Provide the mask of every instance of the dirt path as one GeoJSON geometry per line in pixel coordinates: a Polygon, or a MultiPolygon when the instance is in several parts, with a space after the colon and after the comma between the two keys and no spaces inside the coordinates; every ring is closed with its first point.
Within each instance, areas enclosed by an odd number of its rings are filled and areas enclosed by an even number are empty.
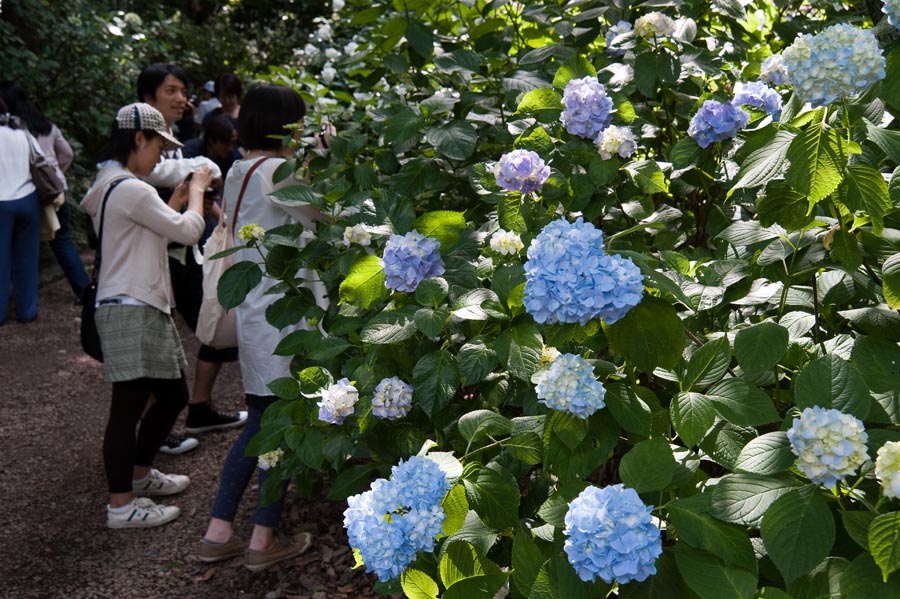
{"type": "MultiPolygon", "coordinates": [[[[100,365],[82,353],[78,342],[79,314],[67,283],[51,271],[40,291],[40,317],[34,322],[23,326],[11,316],[0,330],[0,532],[0,597],[13,599],[36,598],[230,598],[235,597],[332,599],[376,596],[371,590],[372,577],[348,568],[352,561],[341,524],[343,505],[303,498],[290,491],[281,528],[290,535],[307,529],[315,534],[314,548],[298,559],[256,575],[244,569],[239,558],[210,567],[193,558],[195,547],[204,531],[222,463],[236,432],[228,431],[200,435],[201,447],[183,456],[160,456],[155,465],[162,471],[189,474],[193,482],[189,490],[169,502],[182,508],[182,517],[165,527],[143,530],[108,530],[105,526],[105,480],[102,467],[101,446],[111,387],[103,381],[100,365]]],[[[234,364],[226,366],[216,386],[215,403],[220,409],[237,410],[243,405],[238,366],[234,364]]],[[[238,531],[249,535],[252,498],[249,490],[237,520],[238,531]]],[[[188,357],[196,356],[197,343],[182,325],[188,357]]]]}

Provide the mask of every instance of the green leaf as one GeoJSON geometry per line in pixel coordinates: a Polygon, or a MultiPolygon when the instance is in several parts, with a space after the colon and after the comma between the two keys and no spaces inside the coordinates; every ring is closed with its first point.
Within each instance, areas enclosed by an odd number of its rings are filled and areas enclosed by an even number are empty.
{"type": "Polygon", "coordinates": [[[570,80],[582,78],[586,76],[596,76],[597,72],[592,63],[587,59],[580,55],[575,55],[562,64],[555,74],[553,82],[553,86],[559,89],[563,89],[570,80]]]}
{"type": "Polygon", "coordinates": [[[389,344],[401,342],[412,337],[416,332],[416,324],[412,314],[406,311],[385,311],[374,316],[363,328],[360,332],[360,338],[364,343],[377,344],[389,344]]]}
{"type": "Polygon", "coordinates": [[[697,390],[702,390],[718,381],[727,371],[731,361],[731,349],[727,337],[723,336],[718,339],[705,344],[694,352],[689,359],[685,374],[682,380],[681,388],[686,391],[697,390]]]}
{"type": "Polygon", "coordinates": [[[869,527],[877,514],[869,511],[858,511],[844,510],[839,512],[845,529],[848,535],[861,547],[867,551],[869,550],[868,539],[868,533],[869,527]]]}
{"type": "MultiPolygon", "coordinates": [[[[786,130],[780,130],[775,133],[771,140],[762,147],[749,154],[743,161],[736,181],[728,193],[729,197],[736,189],[751,188],[766,184],[773,179],[780,177],[788,166],[787,156],[788,150],[796,134],[786,130]]],[[[804,199],[804,212],[806,208],[804,199]]]]}
{"type": "Polygon", "coordinates": [[[427,574],[419,570],[410,568],[401,574],[400,580],[405,596],[410,599],[437,599],[439,588],[436,582],[427,574]]]}
{"type": "Polygon", "coordinates": [[[716,415],[715,408],[711,400],[700,393],[688,392],[677,393],[672,401],[669,412],[672,423],[681,441],[688,447],[696,446],[703,438],[714,422],[716,415]]]}
{"type": "Polygon", "coordinates": [[[429,143],[437,149],[439,153],[451,160],[462,161],[470,157],[477,146],[478,135],[471,125],[457,120],[443,127],[432,128],[427,131],[426,138],[429,143]]]}
{"type": "Polygon", "coordinates": [[[724,523],[706,513],[710,499],[708,495],[702,494],[679,499],[667,504],[668,521],[674,528],[679,538],[695,548],[707,551],[717,556],[726,563],[754,573],[758,567],[753,547],[745,530],[736,525],[724,523]]]}
{"type": "Polygon", "coordinates": [[[716,556],[710,553],[693,548],[684,543],[677,543],[675,550],[675,558],[678,570],[681,574],[686,585],[701,599],[752,599],[755,593],[757,584],[757,576],[753,573],[741,568],[727,565],[716,556]]]}
{"type": "Polygon", "coordinates": [[[464,320],[488,320],[489,316],[487,312],[481,308],[482,304],[489,301],[494,302],[499,302],[499,298],[493,291],[481,288],[477,288],[468,291],[459,297],[452,305],[452,313],[454,317],[464,320]]]}
{"type": "Polygon", "coordinates": [[[425,124],[425,120],[421,116],[410,109],[405,108],[396,114],[387,118],[385,122],[384,139],[385,144],[390,145],[396,145],[419,136],[425,124]]]}
{"type": "Polygon", "coordinates": [[[625,170],[640,189],[645,195],[652,195],[658,193],[668,193],[669,186],[664,173],[657,162],[650,160],[643,160],[629,163],[625,166],[625,170]]]}
{"type": "Polygon", "coordinates": [[[761,224],[767,227],[777,224],[783,227],[789,232],[800,230],[810,224],[814,216],[808,213],[808,202],[806,196],[793,190],[784,181],[776,180],[767,185],[765,194],[757,198],[756,203],[757,211],[761,224]]]}
{"type": "Polygon", "coordinates": [[[414,367],[412,384],[414,388],[413,398],[430,417],[444,409],[453,397],[459,385],[459,377],[456,360],[451,353],[439,351],[434,351],[420,358],[414,367]]]}
{"type": "Polygon", "coordinates": [[[527,231],[527,224],[526,220],[527,208],[523,202],[519,194],[505,194],[501,199],[498,206],[498,222],[502,229],[518,233],[523,233],[527,231]]]}
{"type": "Polygon", "coordinates": [[[459,240],[462,233],[467,228],[464,213],[444,210],[425,213],[414,221],[413,228],[424,235],[438,240],[442,249],[448,249],[459,240]]]}
{"type": "Polygon", "coordinates": [[[651,428],[651,409],[644,401],[640,399],[630,387],[621,383],[607,384],[606,405],[616,422],[627,431],[641,435],[649,435],[651,428]]]}
{"type": "Polygon", "coordinates": [[[848,159],[848,150],[846,142],[842,139],[838,131],[830,127],[826,129],[822,122],[817,122],[795,137],[791,143],[787,152],[787,158],[791,163],[785,177],[793,189],[808,196],[810,205],[814,205],[832,193],[842,181],[844,168],[848,159]]]}
{"type": "Polygon", "coordinates": [[[678,469],[678,465],[667,440],[662,437],[656,437],[650,440],[639,442],[623,456],[619,468],[619,475],[625,485],[634,489],[639,493],[655,491],[661,491],[667,487],[678,469]]]}
{"type": "Polygon", "coordinates": [[[864,552],[853,560],[840,577],[840,597],[850,599],[900,599],[900,575],[892,575],[887,583],[880,580],[880,569],[869,554],[864,552]]]}
{"type": "Polygon", "coordinates": [[[530,465],[538,464],[542,459],[542,439],[537,433],[528,431],[515,435],[502,445],[507,449],[512,457],[530,465]]]}
{"type": "Polygon", "coordinates": [[[756,426],[777,421],[779,416],[767,394],[757,387],[740,378],[728,378],[714,385],[706,394],[713,403],[720,414],[731,423],[740,426],[756,426]]]}
{"type": "Polygon", "coordinates": [[[730,474],[721,478],[713,490],[710,514],[724,521],[742,525],[758,527],[764,515],[773,502],[783,495],[799,487],[801,483],[787,476],[766,476],[746,474],[730,474]]]}
{"type": "Polygon", "coordinates": [[[533,116],[541,122],[550,122],[558,118],[562,110],[562,98],[558,92],[551,88],[540,88],[525,93],[519,103],[516,114],[522,116],[533,116]]]}
{"type": "Polygon", "coordinates": [[[522,597],[528,597],[537,576],[545,560],[540,550],[534,542],[530,532],[521,526],[517,531],[513,542],[511,559],[512,573],[512,583],[522,597]]]}
{"type": "Polygon", "coordinates": [[[474,478],[463,480],[469,504],[484,521],[489,526],[500,530],[514,527],[518,521],[519,490],[514,477],[506,471],[500,471],[484,467],[478,470],[474,478]]]}
{"type": "Polygon", "coordinates": [[[865,211],[872,220],[872,233],[879,236],[882,232],[884,225],[884,216],[892,210],[893,206],[886,183],[880,172],[871,167],[863,165],[852,165],[847,168],[846,178],[841,188],[840,198],[851,211],[865,211]]]}
{"type": "Polygon", "coordinates": [[[868,530],[868,548],[874,560],[881,570],[884,582],[888,583],[888,577],[894,572],[900,570],[900,511],[878,515],[871,523],[868,530]]]}
{"type": "Polygon", "coordinates": [[[467,515],[469,511],[469,507],[465,492],[464,486],[460,484],[455,484],[445,496],[441,502],[446,517],[442,525],[442,533],[448,536],[452,535],[461,529],[465,523],[467,515]]]}
{"type": "Polygon", "coordinates": [[[657,82],[673,82],[677,80],[680,69],[677,59],[667,52],[645,52],[638,55],[634,62],[634,82],[643,95],[649,98],[655,98],[657,93],[657,82]]]}
{"type": "Polygon", "coordinates": [[[473,545],[463,541],[458,541],[449,545],[441,558],[439,566],[441,581],[445,587],[449,587],[459,581],[476,576],[484,575],[485,571],[481,563],[481,558],[473,545]]]}
{"type": "Polygon", "coordinates": [[[774,501],[765,512],[760,528],[763,541],[769,555],[788,584],[811,570],[823,560],[830,552],[835,540],[835,526],[834,519],[828,506],[815,487],[810,485],[804,488],[788,492],[774,501]]]}
{"type": "Polygon", "coordinates": [[[222,275],[219,281],[217,291],[219,303],[226,309],[235,308],[243,302],[249,292],[261,282],[263,273],[259,265],[253,262],[241,261],[230,266],[222,275]]]}
{"type": "Polygon", "coordinates": [[[359,259],[351,268],[347,276],[340,286],[340,303],[346,302],[362,308],[368,308],[374,303],[388,296],[388,291],[384,284],[383,268],[379,263],[379,257],[366,255],[359,259]]]}
{"type": "Polygon", "coordinates": [[[542,339],[535,325],[530,323],[523,323],[505,331],[499,335],[495,345],[498,357],[513,376],[523,381],[530,382],[531,376],[537,369],[540,363],[540,359],[543,343],[542,339]]]}
{"type": "Polygon", "coordinates": [[[359,493],[367,489],[370,483],[375,477],[378,467],[374,464],[355,464],[345,469],[335,478],[331,480],[327,496],[328,500],[337,501],[343,500],[348,497],[359,493]]]}
{"type": "Polygon", "coordinates": [[[618,599],[685,599],[682,580],[675,564],[674,551],[665,548],[663,553],[656,561],[656,573],[642,582],[633,581],[618,587],[618,599]]]}
{"type": "Polygon", "coordinates": [[[443,278],[436,277],[423,280],[415,290],[415,299],[420,305],[427,306],[437,306],[448,295],[449,289],[448,283],[443,278]]]}
{"type": "Polygon", "coordinates": [[[900,132],[881,128],[876,126],[867,119],[863,119],[866,127],[868,137],[896,164],[900,164],[900,132]]]}
{"type": "Polygon", "coordinates": [[[888,341],[874,336],[859,336],[853,345],[850,361],[863,378],[872,392],[895,392],[897,388],[897,382],[900,378],[900,347],[897,343],[888,341]]]}
{"type": "Polygon", "coordinates": [[[882,266],[882,288],[885,301],[891,309],[896,310],[900,309],[900,252],[886,259],[882,266]]]}
{"type": "Polygon", "coordinates": [[[425,335],[433,338],[438,336],[441,332],[450,315],[449,310],[444,306],[437,309],[425,308],[418,309],[414,315],[416,327],[425,335]]]}
{"type": "Polygon", "coordinates": [[[289,400],[296,399],[300,394],[300,387],[298,381],[291,377],[280,377],[268,383],[267,386],[272,392],[275,395],[281,399],[285,399],[289,400]]]}
{"type": "Polygon", "coordinates": [[[407,25],[405,36],[411,48],[420,56],[424,58],[429,58],[433,52],[434,46],[434,34],[432,28],[421,22],[414,20],[410,20],[407,25]]]}
{"type": "Polygon", "coordinates": [[[322,208],[327,207],[328,203],[325,199],[323,195],[310,186],[305,184],[297,184],[278,189],[269,195],[279,199],[279,203],[289,206],[306,205],[310,205],[322,208]]]}
{"type": "Polygon", "coordinates": [[[461,416],[458,422],[458,426],[460,433],[467,442],[470,443],[487,436],[502,436],[509,435],[513,430],[513,424],[510,420],[495,412],[488,410],[476,410],[468,413],[461,416]]]}
{"type": "Polygon", "coordinates": [[[829,354],[808,364],[796,377],[794,392],[794,400],[799,409],[816,406],[836,409],[864,420],[869,412],[871,402],[868,387],[864,379],[851,364],[834,354],[829,354]]]}
{"type": "Polygon", "coordinates": [[[495,350],[489,347],[483,342],[476,342],[474,341],[466,344],[461,347],[458,354],[459,368],[460,375],[464,386],[475,384],[484,379],[488,374],[494,370],[497,365],[497,356],[495,350]]]}
{"type": "Polygon", "coordinates": [[[674,307],[664,300],[651,296],[645,295],[640,303],[629,311],[626,316],[615,323],[604,327],[604,331],[614,352],[625,357],[642,371],[650,373],[657,367],[672,369],[680,358],[684,344],[684,327],[674,307]]]}
{"type": "Polygon", "coordinates": [[[736,335],[734,343],[734,351],[738,362],[749,377],[771,370],[778,362],[784,354],[788,346],[789,336],[787,329],[773,322],[764,322],[739,330],[736,335]]]}
{"type": "Polygon", "coordinates": [[[792,466],[796,459],[791,449],[786,433],[782,431],[766,433],[750,441],[742,450],[735,465],[735,470],[743,473],[765,475],[772,475],[787,471],[792,466]]]}

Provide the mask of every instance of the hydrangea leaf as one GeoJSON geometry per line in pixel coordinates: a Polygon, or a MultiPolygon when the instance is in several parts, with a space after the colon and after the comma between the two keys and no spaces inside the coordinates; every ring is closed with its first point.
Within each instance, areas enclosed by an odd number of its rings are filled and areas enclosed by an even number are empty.
{"type": "Polygon", "coordinates": [[[475,150],[478,139],[478,135],[471,125],[456,120],[445,126],[427,129],[426,137],[429,143],[437,149],[439,153],[451,160],[460,161],[467,159],[475,150]]]}
{"type": "Polygon", "coordinates": [[[686,391],[695,390],[702,390],[715,383],[722,378],[727,371],[731,361],[731,349],[726,335],[708,342],[694,352],[689,359],[685,373],[681,381],[681,388],[686,391]]]}
{"type": "Polygon", "coordinates": [[[871,523],[868,530],[868,548],[878,566],[881,570],[883,580],[886,584],[890,575],[900,569],[900,511],[878,515],[871,523]]]}
{"type": "Polygon", "coordinates": [[[793,478],[786,476],[766,476],[746,474],[730,474],[721,478],[713,490],[710,514],[724,521],[747,526],[758,526],[767,510],[778,498],[803,484],[793,478]]]}
{"type": "Polygon", "coordinates": [[[900,47],[896,47],[886,56],[886,76],[882,83],[882,91],[881,96],[888,105],[895,109],[900,110],[900,47]]]}
{"type": "Polygon", "coordinates": [[[882,580],[882,573],[870,554],[863,552],[853,560],[840,576],[840,583],[841,597],[872,599],[900,599],[900,574],[894,574],[889,577],[887,583],[882,580]]]}
{"type": "Polygon", "coordinates": [[[734,378],[728,378],[714,385],[706,394],[713,402],[720,415],[731,423],[740,426],[755,426],[777,421],[780,417],[773,405],[772,401],[764,391],[742,379],[734,378]]]}
{"type": "Polygon", "coordinates": [[[528,323],[523,323],[505,331],[498,336],[495,346],[498,358],[509,370],[514,377],[524,381],[529,381],[539,365],[543,344],[542,339],[535,325],[528,323]]]}
{"type": "Polygon", "coordinates": [[[615,420],[621,427],[630,432],[641,435],[650,435],[652,417],[650,408],[643,400],[638,397],[630,387],[620,383],[607,385],[606,403],[615,420]]]}
{"type": "Polygon", "coordinates": [[[734,353],[744,372],[751,376],[767,371],[774,367],[784,354],[787,348],[789,339],[788,331],[783,327],[773,322],[764,322],[738,331],[735,337],[734,346],[734,353]]]}
{"type": "Polygon", "coordinates": [[[407,598],[412,599],[437,599],[439,589],[437,583],[426,573],[409,567],[400,577],[402,589],[407,598]]]}
{"type": "Polygon", "coordinates": [[[388,344],[401,342],[413,336],[417,330],[414,315],[407,310],[397,311],[384,311],[374,316],[363,328],[360,332],[360,338],[364,343],[379,344],[388,344]]]}
{"type": "Polygon", "coordinates": [[[455,484],[443,499],[441,505],[446,515],[446,517],[442,525],[442,533],[447,536],[453,535],[461,529],[465,523],[469,509],[469,505],[466,496],[464,486],[460,484],[455,484]]]}
{"type": "Polygon", "coordinates": [[[474,477],[463,480],[469,504],[484,521],[489,526],[499,530],[514,527],[518,521],[518,509],[520,494],[514,477],[504,470],[496,470],[488,467],[479,469],[474,477]]]}
{"type": "Polygon", "coordinates": [[[384,285],[384,273],[378,257],[366,255],[359,259],[351,268],[349,273],[340,286],[340,303],[346,302],[362,308],[367,308],[377,301],[387,296],[388,291],[384,285]]]}
{"type": "Polygon", "coordinates": [[[865,380],[871,391],[876,392],[894,392],[897,388],[897,382],[900,378],[900,347],[895,343],[873,336],[859,336],[853,344],[851,353],[850,361],[865,380]]]}
{"type": "Polygon", "coordinates": [[[592,63],[583,56],[577,55],[565,61],[556,72],[554,77],[553,84],[555,88],[562,89],[570,80],[575,79],[582,78],[586,76],[596,76],[597,72],[592,63]]]}
{"type": "Polygon", "coordinates": [[[275,395],[281,399],[292,400],[300,396],[300,386],[298,381],[292,377],[280,377],[268,383],[267,386],[272,392],[275,395]]]}
{"type": "Polygon", "coordinates": [[[848,167],[846,177],[840,189],[840,200],[852,211],[865,211],[871,219],[873,234],[878,235],[884,230],[884,216],[894,208],[890,197],[887,184],[880,172],[871,167],[863,165],[853,165],[848,167]]]}
{"type": "Polygon", "coordinates": [[[657,367],[671,369],[679,361],[684,345],[684,329],[680,318],[672,305],[661,299],[646,295],[640,303],[629,311],[625,316],[614,324],[603,327],[613,352],[623,356],[643,372],[651,372],[657,367]]]}
{"type": "Polygon", "coordinates": [[[868,534],[869,526],[875,518],[876,514],[869,511],[849,510],[845,510],[840,512],[842,522],[847,533],[859,546],[868,551],[868,534]]]}
{"type": "Polygon", "coordinates": [[[674,397],[670,406],[669,414],[673,425],[681,441],[688,447],[692,447],[698,444],[703,438],[715,421],[716,413],[713,403],[705,396],[699,393],[691,392],[681,392],[674,397]]]}
{"type": "Polygon", "coordinates": [[[521,198],[516,194],[506,194],[500,201],[498,208],[498,220],[501,227],[506,230],[518,233],[523,233],[527,231],[527,221],[530,211],[529,206],[523,202],[521,198]]]}
{"type": "Polygon", "coordinates": [[[462,233],[466,228],[466,221],[463,213],[454,211],[432,211],[422,215],[414,221],[413,228],[424,235],[439,240],[441,248],[448,249],[459,240],[462,233]]]}
{"type": "Polygon", "coordinates": [[[488,320],[489,316],[481,306],[486,302],[497,302],[499,298],[493,291],[486,289],[481,288],[468,291],[455,300],[452,305],[452,313],[454,317],[464,320],[488,320]]]}
{"type": "Polygon", "coordinates": [[[882,266],[882,289],[885,301],[891,309],[895,310],[900,309],[900,252],[886,259],[882,266]]]}
{"type": "Polygon", "coordinates": [[[785,432],[781,431],[766,433],[750,441],[741,451],[734,468],[739,472],[763,475],[772,475],[787,471],[797,458],[792,452],[785,432]]]}
{"type": "Polygon", "coordinates": [[[675,559],[678,569],[686,585],[701,599],[750,599],[755,595],[757,584],[757,577],[753,572],[726,564],[716,556],[708,552],[693,548],[686,543],[679,542],[675,549],[675,559]]]}
{"type": "Polygon", "coordinates": [[[639,442],[622,457],[619,469],[619,474],[624,484],[640,493],[664,490],[669,484],[675,474],[678,467],[669,444],[664,437],[656,437],[650,440],[639,442]]]}
{"type": "Polygon", "coordinates": [[[249,292],[262,281],[263,273],[259,265],[249,261],[241,261],[230,266],[222,275],[218,283],[217,292],[219,303],[226,309],[235,308],[243,302],[249,292]]]}
{"type": "Polygon", "coordinates": [[[813,485],[784,494],[773,502],[763,516],[760,531],[769,556],[782,574],[786,582],[790,583],[808,572],[825,558],[830,552],[835,540],[835,525],[833,516],[825,501],[813,485]]]}
{"type": "Polygon", "coordinates": [[[677,80],[680,70],[680,65],[677,59],[668,52],[662,51],[660,52],[647,52],[639,54],[636,58],[634,64],[634,81],[640,92],[648,98],[656,98],[657,82],[671,83],[677,80]]]}
{"type": "Polygon", "coordinates": [[[766,184],[772,180],[783,175],[788,166],[787,153],[796,134],[785,130],[780,130],[775,133],[771,140],[762,147],[749,154],[742,162],[738,177],[728,194],[729,197],[736,189],[751,188],[766,184]]]}
{"type": "Polygon", "coordinates": [[[540,88],[525,93],[519,103],[516,114],[520,116],[532,116],[541,122],[549,123],[557,120],[562,110],[562,96],[555,90],[551,88],[540,88]]]}
{"type": "Polygon", "coordinates": [[[448,352],[434,351],[419,359],[413,370],[414,401],[418,403],[427,414],[431,416],[445,408],[455,394],[459,384],[459,376],[456,358],[448,352]]]}
{"type": "Polygon", "coordinates": [[[679,538],[695,548],[707,551],[717,556],[727,563],[751,572],[757,572],[757,560],[751,543],[746,531],[737,525],[724,523],[708,514],[710,499],[709,494],[698,494],[673,501],[667,504],[669,520],[677,531],[679,538]]]}
{"type": "Polygon", "coordinates": [[[512,571],[512,583],[522,597],[528,597],[539,571],[545,560],[542,553],[534,541],[530,532],[525,528],[518,528],[513,541],[511,561],[512,571]]]}
{"type": "Polygon", "coordinates": [[[424,58],[429,58],[433,52],[434,46],[434,34],[432,28],[417,20],[410,19],[407,26],[406,33],[406,38],[411,48],[420,56],[424,58]]]}
{"type": "Polygon", "coordinates": [[[841,577],[849,565],[849,561],[843,558],[833,557],[828,557],[808,574],[801,577],[786,587],[792,598],[801,597],[819,597],[826,598],[836,594],[843,597],[840,593],[841,586],[841,577]]]}
{"type": "Polygon", "coordinates": [[[444,305],[437,309],[425,308],[421,308],[416,311],[414,317],[415,322],[417,329],[427,336],[433,338],[438,336],[441,332],[450,315],[449,311],[444,305]]]}
{"type": "Polygon", "coordinates": [[[502,445],[515,458],[527,464],[532,465],[538,464],[542,459],[542,448],[543,444],[540,435],[534,432],[523,432],[512,437],[502,445]]]}
{"type": "Polygon", "coordinates": [[[866,127],[868,138],[880,149],[895,163],[900,163],[900,132],[878,127],[867,119],[863,119],[866,127]]]}
{"type": "Polygon", "coordinates": [[[808,214],[808,202],[805,196],[793,190],[782,180],[774,180],[767,185],[765,195],[759,196],[756,201],[756,206],[761,224],[768,227],[777,224],[783,226],[789,233],[802,229],[811,223],[814,215],[808,214]]]}
{"type": "Polygon", "coordinates": [[[425,123],[423,117],[407,107],[385,120],[384,138],[385,144],[394,145],[404,142],[420,135],[425,123]]]}
{"type": "Polygon", "coordinates": [[[834,408],[863,420],[869,413],[871,402],[868,387],[864,379],[849,363],[833,353],[808,363],[796,377],[794,391],[794,400],[797,406],[801,408],[816,406],[827,408],[834,408]]]}
{"type": "Polygon", "coordinates": [[[420,305],[436,307],[449,294],[449,286],[446,280],[440,277],[432,277],[422,281],[416,289],[415,294],[415,299],[420,305]]]}
{"type": "Polygon", "coordinates": [[[835,191],[843,179],[843,172],[849,156],[849,148],[836,129],[826,127],[820,122],[812,125],[794,138],[790,145],[786,155],[791,164],[786,173],[786,179],[793,189],[808,196],[810,205],[814,205],[835,191]]]}
{"type": "Polygon", "coordinates": [[[462,415],[458,421],[457,425],[460,433],[467,442],[470,443],[487,436],[505,436],[510,434],[513,430],[513,424],[510,420],[499,414],[490,410],[475,410],[462,415]]]}

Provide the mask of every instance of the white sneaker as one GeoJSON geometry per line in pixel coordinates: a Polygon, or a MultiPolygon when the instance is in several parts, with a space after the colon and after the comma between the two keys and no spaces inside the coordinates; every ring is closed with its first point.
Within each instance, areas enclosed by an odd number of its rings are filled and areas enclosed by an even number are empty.
{"type": "Polygon", "coordinates": [[[125,528],[146,528],[159,526],[168,523],[179,516],[180,512],[179,507],[158,505],[150,499],[138,497],[132,500],[128,507],[131,508],[119,513],[115,513],[108,508],[107,515],[107,527],[112,529],[125,528]]]}
{"type": "Polygon", "coordinates": [[[173,474],[164,474],[155,469],[151,469],[147,477],[142,481],[133,481],[133,489],[135,496],[141,497],[174,495],[181,492],[189,486],[190,482],[189,476],[173,474]]]}

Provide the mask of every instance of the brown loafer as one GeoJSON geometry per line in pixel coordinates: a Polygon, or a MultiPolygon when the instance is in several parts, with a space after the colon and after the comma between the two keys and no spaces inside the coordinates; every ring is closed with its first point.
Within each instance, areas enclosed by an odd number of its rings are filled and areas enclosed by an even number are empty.
{"type": "Polygon", "coordinates": [[[277,540],[267,549],[263,551],[248,549],[245,554],[245,567],[254,572],[263,570],[279,562],[299,556],[307,550],[311,545],[312,535],[308,532],[297,534],[292,544],[287,543],[277,540]]]}
{"type": "Polygon", "coordinates": [[[201,541],[199,550],[197,556],[201,562],[208,563],[218,562],[242,555],[247,551],[248,542],[233,536],[227,542],[218,544],[208,543],[201,541]]]}

